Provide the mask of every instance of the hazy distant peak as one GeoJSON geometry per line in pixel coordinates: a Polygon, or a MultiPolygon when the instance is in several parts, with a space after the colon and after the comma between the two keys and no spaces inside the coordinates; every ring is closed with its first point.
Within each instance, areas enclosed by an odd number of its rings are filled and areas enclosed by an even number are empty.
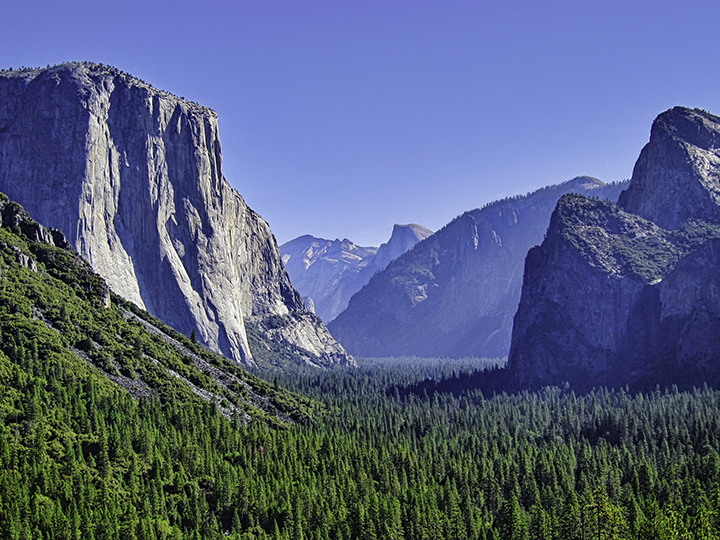
{"type": "Polygon", "coordinates": [[[350,297],[369,281],[373,274],[385,268],[387,264],[423,240],[434,233],[420,224],[395,224],[389,240],[378,248],[358,246],[348,238],[331,240],[315,238],[310,235],[303,235],[280,246],[283,262],[292,282],[308,303],[308,299],[313,303],[315,312],[324,321],[331,321],[346,307],[350,297]]]}
{"type": "MultiPolygon", "coordinates": [[[[575,192],[596,198],[616,200],[626,183],[606,184],[594,178],[585,176],[540,189],[528,194],[507,198],[464,213],[396,259],[353,296],[346,310],[328,325],[334,336],[360,356],[405,356],[410,355],[444,357],[480,356],[495,357],[505,356],[509,348],[514,314],[520,297],[525,256],[531,247],[541,243],[557,200],[565,193],[575,192]]],[[[398,233],[410,229],[397,226],[398,233]]]]}
{"type": "Polygon", "coordinates": [[[588,176],[579,176],[569,180],[566,184],[567,186],[572,188],[589,190],[593,189],[597,189],[607,185],[606,183],[594,177],[588,176]]]}
{"type": "Polygon", "coordinates": [[[393,232],[391,236],[391,240],[397,234],[402,234],[402,231],[409,231],[413,233],[417,238],[421,240],[433,234],[433,231],[421,225],[413,223],[408,224],[395,224],[393,228],[393,232]]]}
{"type": "Polygon", "coordinates": [[[414,247],[419,242],[432,235],[433,231],[421,225],[415,224],[394,224],[393,231],[391,237],[387,242],[381,245],[373,262],[373,267],[377,270],[383,270],[389,263],[414,247]]]}

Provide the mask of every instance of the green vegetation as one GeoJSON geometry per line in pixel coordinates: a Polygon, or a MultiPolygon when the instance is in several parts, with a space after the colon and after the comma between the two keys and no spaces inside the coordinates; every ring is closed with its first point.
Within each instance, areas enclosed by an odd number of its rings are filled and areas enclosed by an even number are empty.
{"type": "Polygon", "coordinates": [[[665,230],[642,218],[625,212],[609,201],[600,201],[573,194],[563,196],[558,207],[559,212],[557,220],[562,227],[560,236],[570,243],[595,267],[610,273],[634,276],[643,282],[650,283],[660,279],[673,269],[680,259],[710,240],[720,238],[720,227],[699,221],[688,221],[681,229],[674,231],[665,230]]]}
{"type": "Polygon", "coordinates": [[[114,296],[76,254],[33,240],[40,231],[18,208],[0,197],[0,386],[0,538],[6,539],[321,539],[610,539],[720,539],[720,392],[706,388],[692,392],[661,391],[645,394],[600,390],[582,396],[555,388],[515,394],[485,395],[468,383],[493,360],[365,359],[359,368],[267,370],[263,381],[207,351],[138,308],[114,296]]]}
{"type": "Polygon", "coordinates": [[[320,424],[305,429],[323,440],[312,460],[318,467],[308,480],[312,486],[322,482],[317,470],[326,471],[348,508],[341,512],[335,504],[323,522],[331,521],[330,534],[315,536],[312,520],[305,523],[308,538],[551,538],[574,539],[607,538],[720,538],[720,454],[720,392],[705,388],[687,394],[673,390],[631,395],[626,391],[599,390],[583,396],[553,388],[511,395],[485,396],[479,391],[398,396],[396,383],[408,385],[430,378],[440,380],[487,367],[487,360],[445,360],[441,363],[375,359],[361,362],[360,369],[318,373],[310,370],[279,376],[281,384],[325,402],[333,412],[320,424]]]}
{"type": "Polygon", "coordinates": [[[40,242],[31,241],[22,230],[36,231],[38,226],[27,217],[18,205],[3,201],[3,217],[11,216],[18,223],[8,228],[0,228],[0,328],[3,332],[2,349],[12,360],[25,359],[30,349],[34,357],[45,358],[49,353],[64,357],[68,368],[74,363],[87,363],[138,395],[153,396],[165,401],[213,402],[227,415],[238,413],[242,418],[255,417],[283,424],[286,411],[300,419],[311,416],[314,405],[282,393],[221,357],[211,353],[135,306],[110,293],[107,286],[76,253],[40,242]]]}
{"type": "MultiPolygon", "coordinates": [[[[376,360],[357,369],[301,370],[291,374],[273,373],[267,377],[325,402],[331,413],[316,422],[277,431],[260,422],[245,426],[222,417],[213,407],[144,399],[137,402],[116,388],[74,382],[69,375],[45,384],[34,379],[17,393],[20,407],[1,409],[5,419],[0,445],[0,512],[3,538],[62,538],[61,529],[68,538],[465,538],[639,538],[720,538],[720,454],[720,392],[706,389],[688,393],[661,390],[648,395],[601,390],[582,397],[553,388],[538,392],[484,397],[481,392],[398,397],[391,386],[482,368],[486,361],[445,364],[426,362],[424,366],[376,360]],[[70,428],[58,433],[53,427],[59,418],[70,428]],[[67,398],[58,402],[59,387],[67,398]]],[[[13,377],[18,369],[9,361],[2,364],[3,381],[13,377]]]]}

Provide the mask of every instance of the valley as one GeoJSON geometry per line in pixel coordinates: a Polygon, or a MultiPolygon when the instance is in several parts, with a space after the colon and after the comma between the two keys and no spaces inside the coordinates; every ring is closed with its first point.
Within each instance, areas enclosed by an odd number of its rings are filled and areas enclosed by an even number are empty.
{"type": "Polygon", "coordinates": [[[92,539],[463,540],[720,539],[720,279],[718,275],[720,208],[720,116],[679,106],[658,115],[630,180],[610,184],[586,175],[466,211],[436,232],[416,224],[396,225],[388,242],[376,248],[304,235],[279,247],[268,225],[224,179],[216,112],[163,91],[111,66],[79,62],[0,72],[0,526],[0,537],[10,539],[92,539]]]}
{"type": "Polygon", "coordinates": [[[510,395],[476,391],[400,395],[400,390],[427,379],[461,378],[487,366],[484,360],[375,359],[360,362],[359,367],[275,373],[268,378],[316,403],[312,419],[278,429],[256,421],[245,427],[208,406],[194,407],[184,401],[134,400],[122,392],[90,388],[76,396],[71,384],[70,401],[87,406],[65,414],[59,388],[35,371],[22,372],[38,409],[30,409],[27,396],[15,402],[29,411],[6,417],[4,437],[0,438],[3,537],[104,538],[377,538],[461,539],[516,538],[712,538],[719,525],[717,510],[720,494],[720,439],[720,392],[706,388],[690,392],[660,390],[646,394],[600,389],[581,396],[556,388],[510,395]],[[72,429],[49,429],[61,417],[72,429]]]}

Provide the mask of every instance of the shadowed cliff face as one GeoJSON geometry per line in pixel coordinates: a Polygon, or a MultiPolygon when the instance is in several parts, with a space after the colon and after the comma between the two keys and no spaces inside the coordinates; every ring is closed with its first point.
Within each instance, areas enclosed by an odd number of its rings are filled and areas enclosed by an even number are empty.
{"type": "Polygon", "coordinates": [[[570,192],[579,192],[598,197],[616,199],[623,185],[608,185],[591,177],[579,177],[568,182],[539,190],[526,196],[499,201],[465,213],[391,263],[351,298],[347,309],[328,325],[334,336],[353,354],[364,356],[399,356],[406,355],[448,357],[478,356],[503,357],[508,354],[513,316],[517,309],[521,291],[523,262],[528,249],[542,241],[552,211],[561,195],[570,192]]]}
{"type": "Polygon", "coordinates": [[[303,348],[320,364],[349,361],[347,354],[305,308],[282,266],[278,249],[267,224],[245,204],[242,198],[224,179],[217,116],[213,111],[158,90],[113,68],[89,64],[71,64],[45,69],[0,74],[0,188],[44,224],[64,231],[71,243],[115,291],[188,335],[195,328],[201,341],[239,362],[253,363],[245,332],[245,318],[262,323],[268,316],[288,316],[287,337],[292,343],[303,342],[303,348]]]}
{"type": "Polygon", "coordinates": [[[649,143],[643,148],[635,166],[630,186],[621,196],[618,202],[624,209],[647,219],[666,229],[676,229],[691,218],[712,223],[720,223],[718,208],[720,204],[720,118],[700,110],[692,110],[681,107],[676,107],[658,116],[653,124],[649,143]]]}
{"type": "Polygon", "coordinates": [[[720,119],[703,111],[675,108],[660,115],[653,125],[650,143],[641,151],[629,188],[621,194],[618,205],[567,195],[559,201],[543,244],[531,250],[527,255],[521,301],[514,322],[508,368],[520,387],[569,382],[577,388],[628,383],[640,388],[654,387],[655,383],[687,385],[720,382],[720,237],[720,166],[716,154],[716,141],[720,143],[720,119]]]}

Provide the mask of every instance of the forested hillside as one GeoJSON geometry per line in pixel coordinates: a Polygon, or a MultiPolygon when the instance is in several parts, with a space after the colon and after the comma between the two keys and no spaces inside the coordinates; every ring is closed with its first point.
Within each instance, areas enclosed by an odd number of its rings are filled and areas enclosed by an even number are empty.
{"type": "MultiPolygon", "coordinates": [[[[553,387],[542,391],[484,396],[482,392],[413,394],[400,399],[397,385],[429,379],[439,382],[485,367],[482,362],[414,359],[362,362],[360,370],[288,376],[282,380],[290,387],[323,400],[335,412],[317,429],[322,445],[307,457],[323,472],[310,475],[310,485],[320,485],[323,473],[341,483],[345,512],[334,510],[327,519],[346,534],[327,535],[331,538],[569,539],[614,538],[653,539],[688,538],[720,538],[720,392],[706,388],[688,392],[660,389],[648,394],[600,389],[583,396],[553,387]]],[[[308,517],[307,530],[313,530],[312,509],[322,503],[311,498],[301,504],[308,517]]]]}
{"type": "Polygon", "coordinates": [[[39,408],[16,414],[0,442],[3,537],[11,538],[82,538],[188,538],[449,539],[564,538],[710,539],[719,537],[720,471],[720,392],[707,389],[682,394],[673,390],[642,394],[600,390],[581,397],[552,387],[541,392],[487,397],[478,391],[458,396],[447,394],[398,398],[390,383],[453,375],[448,367],[386,366],[380,362],[370,367],[279,376],[279,381],[323,400],[331,411],[317,422],[276,430],[259,421],[247,427],[222,417],[215,409],[142,399],[138,403],[124,393],[89,386],[67,394],[78,396],[62,408],[51,406],[40,389],[39,408]],[[77,420],[73,429],[54,435],[50,427],[57,417],[77,420]]]}
{"type": "MultiPolygon", "coordinates": [[[[558,387],[515,394],[487,395],[454,382],[467,380],[495,361],[406,359],[365,361],[359,369],[264,371],[265,382],[207,351],[131,305],[111,295],[107,287],[75,253],[61,248],[62,237],[33,223],[17,204],[1,199],[0,244],[0,538],[19,539],[353,539],[588,539],[592,538],[711,539],[720,537],[720,391],[704,388],[689,392],[662,389],[644,394],[599,389],[583,396],[558,387]]],[[[281,347],[276,343],[267,348],[269,362],[281,347]]]]}

